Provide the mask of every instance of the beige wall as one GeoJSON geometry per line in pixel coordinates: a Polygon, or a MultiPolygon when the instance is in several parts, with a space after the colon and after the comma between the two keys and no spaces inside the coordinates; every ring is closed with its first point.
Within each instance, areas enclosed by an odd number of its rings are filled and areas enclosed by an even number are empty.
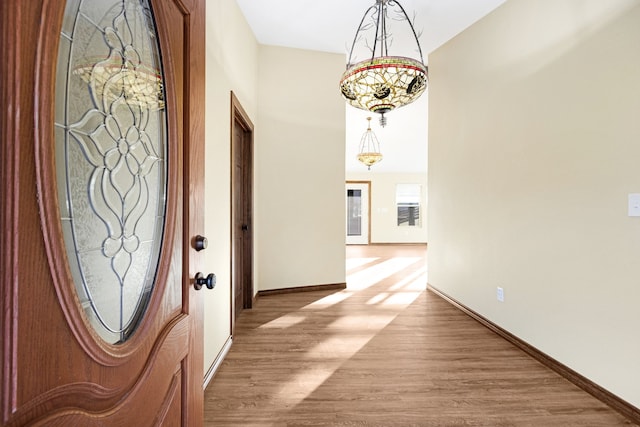
{"type": "Polygon", "coordinates": [[[371,234],[370,239],[371,243],[427,243],[427,173],[376,173],[372,170],[364,173],[348,172],[346,179],[350,181],[371,181],[371,211],[370,215],[371,221],[371,234]],[[422,188],[421,199],[421,226],[415,227],[397,226],[396,189],[397,184],[420,184],[422,188]]]}
{"type": "Polygon", "coordinates": [[[258,290],[338,283],[345,283],[344,213],[345,137],[345,106],[336,84],[344,68],[344,55],[332,54],[260,45],[259,60],[259,120],[256,136],[255,154],[256,162],[256,182],[258,290]]]}
{"type": "Polygon", "coordinates": [[[508,0],[502,7],[429,56],[429,283],[551,356],[640,408],[640,338],[640,218],[627,217],[627,194],[640,191],[640,0],[508,0]],[[495,297],[498,285],[504,288],[505,302],[500,304],[495,297]]]}
{"type": "Polygon", "coordinates": [[[209,247],[205,252],[207,272],[215,272],[218,280],[215,290],[202,292],[205,303],[205,370],[209,369],[222,353],[230,336],[230,303],[231,299],[230,250],[230,91],[234,92],[254,125],[254,290],[345,282],[343,222],[344,218],[344,103],[339,94],[336,83],[344,67],[344,56],[262,46],[258,44],[234,0],[207,1],[206,115],[205,234],[209,240],[209,247]]]}
{"type": "Polygon", "coordinates": [[[204,252],[206,259],[206,273],[213,272],[218,276],[215,290],[201,290],[205,303],[205,371],[213,364],[230,335],[230,141],[230,90],[234,92],[254,123],[257,115],[257,95],[258,45],[234,0],[207,1],[206,68],[206,122],[205,223],[204,235],[209,239],[209,246],[204,252]]]}

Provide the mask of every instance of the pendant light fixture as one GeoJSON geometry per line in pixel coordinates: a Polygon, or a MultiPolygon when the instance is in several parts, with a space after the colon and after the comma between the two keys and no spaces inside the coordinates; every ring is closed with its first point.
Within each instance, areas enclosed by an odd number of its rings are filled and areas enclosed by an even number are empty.
{"type": "Polygon", "coordinates": [[[371,129],[371,117],[367,117],[368,123],[368,127],[361,139],[359,149],[359,153],[357,157],[360,162],[367,166],[369,171],[372,165],[381,161],[383,157],[380,151],[379,142],[377,138],[371,129]]]}
{"type": "Polygon", "coordinates": [[[375,0],[375,4],[366,11],[356,32],[349,55],[347,67],[340,81],[340,90],[347,103],[357,108],[380,114],[380,123],[383,128],[386,124],[385,113],[413,102],[425,91],[427,84],[427,67],[424,63],[422,52],[413,24],[404,9],[397,0],[375,0]],[[390,56],[389,51],[397,31],[391,31],[387,24],[394,23],[406,23],[409,28],[408,37],[412,37],[416,44],[419,59],[402,56],[390,56]],[[363,46],[367,52],[368,58],[357,63],[354,52],[363,46]]]}

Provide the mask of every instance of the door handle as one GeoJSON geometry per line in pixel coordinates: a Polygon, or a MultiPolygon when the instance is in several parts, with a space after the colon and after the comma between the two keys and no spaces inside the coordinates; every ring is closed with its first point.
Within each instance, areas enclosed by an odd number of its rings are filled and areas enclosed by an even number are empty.
{"type": "Polygon", "coordinates": [[[205,277],[201,272],[197,272],[195,276],[194,281],[194,286],[195,290],[199,290],[203,287],[201,286],[205,286],[209,289],[213,289],[216,284],[216,276],[214,273],[210,273],[205,277]]]}
{"type": "Polygon", "coordinates": [[[200,251],[207,248],[208,244],[208,241],[206,237],[200,235],[196,235],[198,236],[195,236],[193,242],[193,246],[196,251],[200,251]]]}
{"type": "Polygon", "coordinates": [[[244,231],[247,231],[248,229],[248,225],[246,224],[242,224],[241,228],[243,232],[244,231]]]}

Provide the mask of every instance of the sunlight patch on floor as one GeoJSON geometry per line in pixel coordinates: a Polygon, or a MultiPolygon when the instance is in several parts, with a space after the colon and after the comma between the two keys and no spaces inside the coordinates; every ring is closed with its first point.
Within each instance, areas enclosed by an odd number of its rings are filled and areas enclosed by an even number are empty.
{"type": "Polygon", "coordinates": [[[408,306],[414,302],[419,296],[422,292],[397,292],[392,295],[381,303],[386,306],[391,305],[395,306],[404,307],[408,306]]]}
{"type": "Polygon", "coordinates": [[[376,295],[370,299],[365,303],[368,305],[373,305],[378,304],[385,300],[388,297],[389,293],[383,292],[376,295]]]}
{"type": "Polygon", "coordinates": [[[397,291],[393,293],[382,292],[376,295],[367,301],[366,304],[369,305],[398,306],[399,308],[403,308],[413,303],[426,288],[425,284],[421,280],[417,280],[405,286],[406,286],[406,290],[402,292],[397,291]]]}
{"type": "MultiPolygon", "coordinates": [[[[369,288],[397,274],[399,279],[386,286],[387,290],[383,290],[366,300],[366,306],[373,308],[354,312],[345,307],[345,314],[323,327],[326,331],[321,334],[317,343],[304,352],[304,360],[315,362],[310,366],[305,362],[305,370],[296,371],[289,379],[284,379],[274,399],[286,399],[288,405],[295,405],[307,398],[339,369],[341,365],[356,355],[397,318],[405,308],[414,302],[426,289],[427,268],[421,264],[415,265],[425,259],[420,257],[396,257],[380,262],[382,258],[370,257],[348,258],[346,262],[347,280],[347,289],[323,297],[305,306],[302,310],[317,310],[337,305],[354,296],[359,296],[358,291],[369,288]],[[407,268],[411,272],[404,272],[407,268]]],[[[291,314],[275,319],[262,326],[266,328],[279,328],[284,329],[304,321],[306,316],[291,314]]]]}
{"type": "Polygon", "coordinates": [[[347,299],[353,295],[353,292],[344,291],[340,291],[342,292],[337,292],[322,298],[307,305],[302,309],[311,308],[317,308],[329,306],[337,304],[347,299]]]}
{"type": "Polygon", "coordinates": [[[258,328],[283,329],[285,329],[296,325],[306,320],[307,316],[298,315],[294,314],[288,314],[283,316],[282,316],[260,326],[258,328]]]}
{"type": "Polygon", "coordinates": [[[414,280],[408,284],[404,285],[403,290],[408,291],[426,291],[427,287],[428,279],[426,271],[425,273],[419,276],[414,280]]]}
{"type": "Polygon", "coordinates": [[[354,269],[359,267],[373,262],[380,259],[379,257],[372,257],[370,258],[348,258],[345,263],[347,272],[354,269]]]}
{"type": "Polygon", "coordinates": [[[377,334],[378,330],[373,330],[370,332],[345,335],[345,334],[334,335],[323,340],[306,352],[306,359],[335,359],[341,363],[347,360],[356,354],[377,334]]]}
{"type": "Polygon", "coordinates": [[[389,292],[395,292],[401,290],[426,290],[428,278],[427,277],[427,268],[426,266],[408,275],[401,280],[393,284],[388,288],[389,292]]]}
{"type": "Polygon", "coordinates": [[[384,328],[396,317],[397,313],[385,314],[377,314],[349,315],[345,315],[337,319],[328,325],[328,329],[339,329],[353,331],[373,330],[375,332],[384,328]]]}
{"type": "Polygon", "coordinates": [[[307,398],[310,394],[324,383],[339,367],[342,362],[339,360],[332,363],[316,364],[316,366],[297,373],[293,377],[288,380],[283,382],[282,385],[273,398],[280,399],[286,399],[292,406],[297,404],[307,398]]]}
{"type": "Polygon", "coordinates": [[[310,395],[327,380],[341,367],[343,363],[356,354],[377,334],[378,328],[368,333],[347,335],[341,334],[329,337],[323,340],[306,352],[305,358],[314,360],[313,368],[300,371],[287,380],[283,380],[282,386],[276,394],[278,399],[285,399],[292,405],[298,404],[310,395]]]}
{"type": "Polygon", "coordinates": [[[408,267],[410,265],[422,259],[418,257],[397,257],[375,265],[347,276],[347,287],[351,290],[360,290],[365,289],[408,267]]]}
{"type": "Polygon", "coordinates": [[[322,364],[323,368],[309,371],[299,372],[284,384],[278,393],[281,398],[286,398],[289,402],[297,404],[309,396],[328,379],[345,362],[354,356],[366,346],[372,339],[389,325],[397,316],[400,312],[395,310],[387,314],[346,315],[329,324],[326,328],[344,331],[354,331],[354,333],[338,333],[324,339],[306,352],[305,358],[315,360],[324,359],[331,363],[332,369],[326,363],[322,364]]]}

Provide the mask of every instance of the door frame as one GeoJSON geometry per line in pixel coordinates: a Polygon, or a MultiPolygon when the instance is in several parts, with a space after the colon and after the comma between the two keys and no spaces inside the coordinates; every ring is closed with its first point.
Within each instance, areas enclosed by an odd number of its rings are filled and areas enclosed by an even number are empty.
{"type": "MultiPolygon", "coordinates": [[[[371,199],[372,185],[371,181],[361,180],[347,180],[345,183],[345,198],[347,197],[346,194],[347,188],[350,184],[354,184],[367,185],[367,223],[366,227],[367,235],[367,243],[346,243],[347,244],[371,244],[371,199]]],[[[345,221],[349,220],[346,218],[347,212],[347,207],[345,202],[345,221]]],[[[347,235],[346,224],[345,225],[345,242],[346,242],[347,235]]]]}
{"type": "Polygon", "coordinates": [[[248,262],[243,262],[244,271],[240,273],[243,277],[247,278],[242,290],[242,309],[251,309],[253,305],[254,294],[253,275],[253,192],[253,173],[254,127],[247,113],[232,90],[230,94],[231,114],[230,134],[231,162],[230,196],[231,222],[231,264],[230,268],[231,284],[231,332],[232,336],[237,316],[235,295],[238,284],[236,258],[243,253],[243,259],[249,258],[248,262]],[[236,203],[237,186],[243,187],[242,219],[238,216],[235,208],[236,203]],[[235,155],[238,149],[242,150],[242,174],[238,177],[235,166],[235,155]],[[244,137],[239,141],[235,138],[237,127],[240,127],[244,137]],[[236,243],[239,239],[238,233],[242,234],[242,247],[238,248],[236,243]],[[238,144],[245,144],[239,148],[238,144]]]}

